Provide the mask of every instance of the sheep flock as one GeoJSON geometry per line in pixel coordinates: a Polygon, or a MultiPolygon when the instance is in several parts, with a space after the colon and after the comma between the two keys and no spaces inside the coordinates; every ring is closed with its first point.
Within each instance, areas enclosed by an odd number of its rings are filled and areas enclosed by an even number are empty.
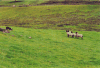
{"type": "Polygon", "coordinates": [[[79,32],[73,33],[72,31],[66,30],[67,36],[69,36],[67,37],[72,36],[72,38],[76,37],[75,38],[81,37],[81,39],[83,39],[83,35],[78,33],[79,32]]]}
{"type": "MultiPolygon", "coordinates": [[[[83,38],[83,34],[79,34],[78,32],[74,33],[72,31],[66,30],[67,36],[69,36],[67,37],[72,36],[72,38],[76,37],[75,38],[81,37],[82,40],[83,38]]],[[[12,31],[13,29],[9,27],[6,27],[6,29],[2,28],[0,28],[0,32],[1,31],[4,33],[10,33],[11,29],[12,31]]],[[[31,38],[30,36],[29,38],[31,38]]]]}

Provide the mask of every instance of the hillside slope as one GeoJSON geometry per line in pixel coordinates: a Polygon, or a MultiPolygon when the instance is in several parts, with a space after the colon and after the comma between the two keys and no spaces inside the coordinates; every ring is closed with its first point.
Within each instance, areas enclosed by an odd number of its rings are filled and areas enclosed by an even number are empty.
{"type": "Polygon", "coordinates": [[[81,4],[90,5],[100,5],[100,1],[98,0],[65,0],[67,1],[63,0],[15,0],[17,1],[13,0],[3,0],[1,1],[0,2],[0,7],[3,6],[3,7],[6,6],[10,6],[11,8],[12,5],[16,5],[17,6],[25,4],[26,5],[30,5],[28,4],[33,5],[55,5],[53,4],[57,5],[59,4],[62,5],[60,4],[67,5],[83,5],[81,4]]]}
{"type": "MultiPolygon", "coordinates": [[[[14,30],[10,32],[12,33],[7,34],[0,32],[0,64],[0,68],[35,68],[55,68],[99,68],[100,66],[100,41],[100,32],[90,31],[78,31],[78,32],[83,34],[83,40],[74,38],[68,38],[66,34],[65,30],[60,30],[42,29],[36,29],[26,28],[16,27],[12,27],[13,29],[14,30]],[[31,37],[33,38],[28,38],[31,37]]],[[[5,26],[2,26],[2,28],[5,28],[5,26]]],[[[75,30],[74,32],[76,32],[75,30]]]]}
{"type": "Polygon", "coordinates": [[[42,29],[58,29],[63,30],[67,29],[74,30],[78,30],[95,31],[100,31],[100,5],[53,5],[55,6],[51,5],[47,5],[49,6],[38,6],[22,7],[14,7],[16,8],[10,7],[6,7],[2,8],[1,6],[0,11],[0,25],[7,26],[14,26],[25,27],[29,28],[42,29]]]}

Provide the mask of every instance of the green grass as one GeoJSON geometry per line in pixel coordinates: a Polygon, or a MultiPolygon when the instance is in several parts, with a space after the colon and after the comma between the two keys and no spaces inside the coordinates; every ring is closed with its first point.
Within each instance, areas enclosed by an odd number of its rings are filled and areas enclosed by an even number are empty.
{"type": "MultiPolygon", "coordinates": [[[[0,7],[0,26],[1,24],[0,28],[5,28],[5,26],[9,26],[13,28],[13,29],[14,30],[9,33],[4,33],[0,32],[0,68],[99,68],[100,66],[100,57],[99,59],[100,53],[100,29],[100,25],[99,21],[100,17],[100,9],[99,11],[100,6],[98,5],[48,5],[45,6],[39,6],[21,7],[14,7],[16,8],[10,7],[0,7]],[[69,29],[74,31],[72,32],[76,32],[76,31],[81,34],[83,34],[83,41],[80,37],[79,39],[75,38],[67,37],[66,30],[65,32],[66,28],[67,30],[69,29]],[[28,37],[32,37],[31,39],[28,37]],[[25,27],[27,28],[22,28],[25,27]]],[[[14,3],[11,4],[7,2],[2,2],[2,6],[3,4],[12,6],[14,3]]],[[[21,3],[16,3],[17,6],[20,4],[27,4],[31,2],[19,2],[21,3]]],[[[0,4],[1,6],[1,2],[0,4]]]]}
{"type": "Polygon", "coordinates": [[[38,0],[40,1],[36,0],[27,0],[29,1],[25,0],[16,0],[20,2],[15,2],[15,0],[10,1],[12,0],[10,0],[6,1],[2,0],[4,1],[0,1],[0,5],[7,6],[17,5],[15,6],[24,5],[22,4],[26,5],[30,5],[28,4],[32,5],[36,5],[42,3],[46,1],[49,1],[47,0],[38,0]]]}
{"type": "MultiPolygon", "coordinates": [[[[12,27],[13,29],[14,30],[9,33],[4,33],[0,32],[0,37],[1,35],[0,42],[0,68],[81,68],[99,68],[100,66],[100,56],[99,58],[100,52],[100,32],[90,31],[78,31],[78,33],[82,33],[83,35],[83,39],[82,41],[80,37],[79,39],[69,37],[68,39],[66,32],[64,31],[66,30],[61,30],[43,29],[36,29],[28,28],[16,27],[12,27]],[[29,37],[33,37],[31,39],[27,38],[29,37]],[[15,36],[12,36],[13,35],[15,36]],[[23,36],[20,36],[21,35],[23,36]]],[[[5,26],[0,26],[3,28],[5,28],[5,26]]],[[[76,32],[75,30],[74,32],[76,32]]]]}

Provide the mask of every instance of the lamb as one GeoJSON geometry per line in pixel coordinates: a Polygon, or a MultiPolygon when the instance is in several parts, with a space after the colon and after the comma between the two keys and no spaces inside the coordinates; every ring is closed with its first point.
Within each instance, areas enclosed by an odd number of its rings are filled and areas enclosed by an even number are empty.
{"type": "Polygon", "coordinates": [[[83,35],[82,34],[78,34],[77,32],[73,35],[76,37],[81,37],[81,39],[83,39],[83,35]]]}
{"type": "Polygon", "coordinates": [[[71,36],[72,36],[73,39],[74,35],[72,31],[66,30],[68,37],[71,36]]]}

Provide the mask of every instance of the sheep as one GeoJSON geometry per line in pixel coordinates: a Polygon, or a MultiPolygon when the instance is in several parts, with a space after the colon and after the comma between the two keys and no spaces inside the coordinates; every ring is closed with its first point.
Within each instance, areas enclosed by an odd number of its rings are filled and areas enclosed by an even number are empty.
{"type": "Polygon", "coordinates": [[[8,30],[4,29],[3,32],[4,33],[10,33],[8,30]]]}
{"type": "Polygon", "coordinates": [[[6,27],[6,30],[9,30],[7,29],[11,30],[13,30],[9,27],[6,27]]]}
{"type": "Polygon", "coordinates": [[[3,31],[3,28],[0,28],[0,31],[3,31]]]}
{"type": "Polygon", "coordinates": [[[1,28],[0,27],[0,31],[2,31],[4,33],[10,33],[7,29],[1,28]]]}
{"type": "Polygon", "coordinates": [[[74,37],[73,32],[68,30],[66,30],[68,37],[71,36],[72,36],[72,39],[74,37]]]}
{"type": "Polygon", "coordinates": [[[77,32],[73,35],[76,37],[81,37],[81,39],[83,39],[83,35],[82,34],[78,34],[77,32]]]}

